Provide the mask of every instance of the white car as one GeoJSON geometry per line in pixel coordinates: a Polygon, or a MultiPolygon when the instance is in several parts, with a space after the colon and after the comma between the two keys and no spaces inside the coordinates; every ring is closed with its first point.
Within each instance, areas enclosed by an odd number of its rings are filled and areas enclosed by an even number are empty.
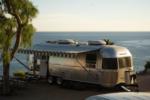
{"type": "Polygon", "coordinates": [[[150,92],[121,92],[119,93],[113,93],[103,94],[99,95],[91,96],[85,99],[86,100],[150,100],[150,92]]]}

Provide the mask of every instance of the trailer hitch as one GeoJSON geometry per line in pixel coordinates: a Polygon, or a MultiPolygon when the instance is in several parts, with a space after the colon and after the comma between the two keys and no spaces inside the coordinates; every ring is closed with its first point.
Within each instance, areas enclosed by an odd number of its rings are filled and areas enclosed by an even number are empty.
{"type": "Polygon", "coordinates": [[[132,84],[130,85],[120,85],[120,88],[127,92],[138,92],[139,90],[138,84],[132,84]]]}
{"type": "Polygon", "coordinates": [[[120,85],[121,89],[122,89],[127,92],[131,92],[132,91],[128,88],[122,85],[121,87],[120,85]]]}

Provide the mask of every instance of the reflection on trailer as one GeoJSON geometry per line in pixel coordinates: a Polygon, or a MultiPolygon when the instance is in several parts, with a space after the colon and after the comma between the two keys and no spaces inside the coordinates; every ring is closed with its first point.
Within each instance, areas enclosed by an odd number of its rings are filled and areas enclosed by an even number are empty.
{"type": "Polygon", "coordinates": [[[132,79],[133,69],[133,65],[132,56],[128,49],[124,47],[113,45],[105,45],[104,41],[89,41],[87,45],[84,45],[74,44],[67,41],[61,41],[57,43],[43,44],[38,44],[28,49],[22,49],[18,51],[22,53],[26,53],[30,54],[29,61],[29,62],[34,68],[38,66],[39,71],[39,75],[42,77],[47,77],[49,83],[53,83],[56,79],[56,83],[60,85],[65,81],[63,80],[71,81],[75,81],[88,83],[101,85],[107,87],[111,87],[115,86],[119,84],[127,84],[125,85],[135,84],[135,83],[132,79]]]}

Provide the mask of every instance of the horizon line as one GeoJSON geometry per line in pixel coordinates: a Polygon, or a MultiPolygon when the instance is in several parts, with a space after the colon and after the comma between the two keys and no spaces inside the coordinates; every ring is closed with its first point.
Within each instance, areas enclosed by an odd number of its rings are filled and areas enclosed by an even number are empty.
{"type": "Polygon", "coordinates": [[[38,32],[150,32],[150,31],[35,31],[38,32]]]}

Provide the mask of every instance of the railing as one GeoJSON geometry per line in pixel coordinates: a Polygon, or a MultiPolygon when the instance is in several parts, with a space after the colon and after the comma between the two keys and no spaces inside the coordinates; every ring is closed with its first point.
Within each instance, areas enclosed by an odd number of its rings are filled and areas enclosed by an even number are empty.
{"type": "MultiPolygon", "coordinates": [[[[18,79],[14,77],[10,77],[9,80],[9,84],[11,89],[22,88],[26,88],[27,86],[27,81],[26,80],[18,79]]],[[[2,89],[3,85],[3,76],[0,76],[0,89],[2,89]]]]}

